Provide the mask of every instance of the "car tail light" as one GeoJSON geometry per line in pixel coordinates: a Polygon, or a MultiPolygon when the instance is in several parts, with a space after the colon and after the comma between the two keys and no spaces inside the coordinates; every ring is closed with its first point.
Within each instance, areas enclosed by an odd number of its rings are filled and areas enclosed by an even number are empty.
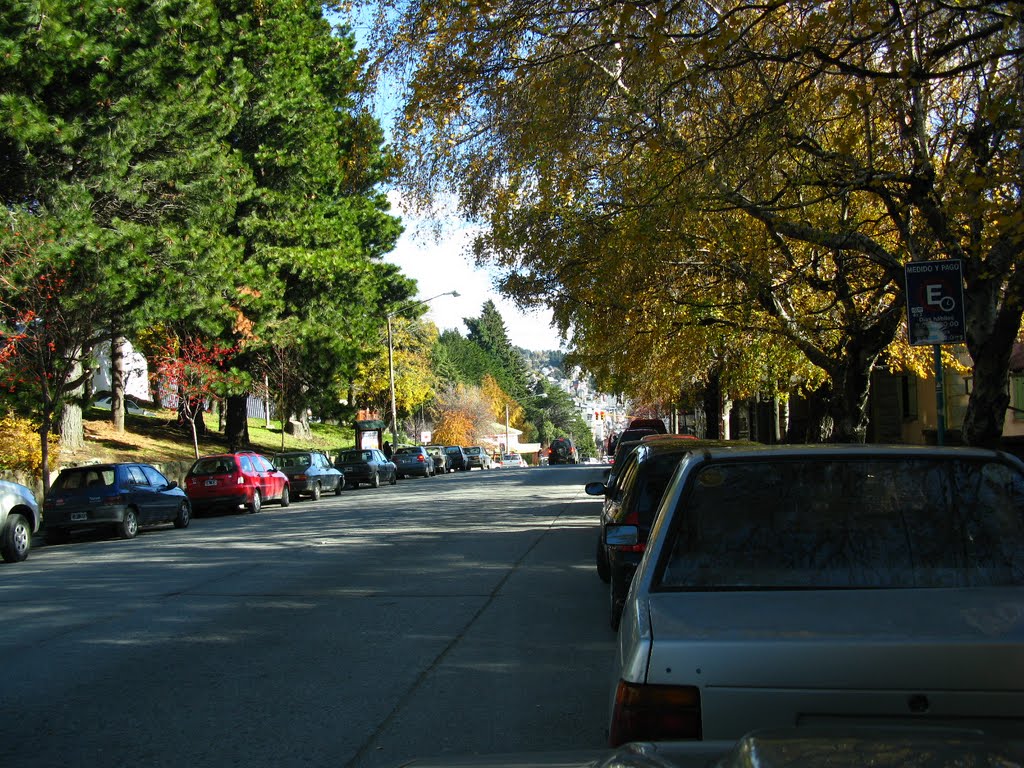
{"type": "MultiPolygon", "coordinates": [[[[625,545],[609,545],[611,549],[623,552],[644,552],[646,544],[644,541],[638,541],[637,543],[625,545]]],[[[642,534],[639,533],[639,514],[635,511],[626,515],[622,522],[623,525],[637,526],[638,530],[638,539],[642,534]]]]}
{"type": "Polygon", "coordinates": [[[306,474],[302,473],[301,473],[294,475],[293,479],[297,481],[305,481],[307,478],[306,474]]]}
{"type": "Polygon", "coordinates": [[[421,455],[419,455],[416,457],[418,462],[423,463],[425,463],[426,459],[421,455]]]}
{"type": "Polygon", "coordinates": [[[609,735],[609,745],[615,747],[633,741],[693,740],[702,738],[699,688],[692,686],[643,685],[630,683],[620,680],[617,688],[609,735]]]}
{"type": "Polygon", "coordinates": [[[100,502],[102,506],[103,505],[120,505],[126,503],[127,500],[125,496],[119,494],[102,498],[100,502]]]}

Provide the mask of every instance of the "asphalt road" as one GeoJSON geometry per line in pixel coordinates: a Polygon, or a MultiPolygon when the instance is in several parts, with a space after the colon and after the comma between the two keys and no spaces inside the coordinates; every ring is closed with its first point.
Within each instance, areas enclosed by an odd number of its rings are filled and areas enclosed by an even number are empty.
{"type": "Polygon", "coordinates": [[[190,529],[146,529],[134,541],[88,539],[34,550],[25,563],[1,567],[0,766],[201,766],[378,768],[414,757],[603,747],[614,636],[607,627],[606,591],[593,569],[598,502],[582,493],[585,481],[600,478],[601,468],[582,466],[465,472],[439,478],[402,480],[396,487],[366,488],[258,513],[195,519],[190,529]]]}

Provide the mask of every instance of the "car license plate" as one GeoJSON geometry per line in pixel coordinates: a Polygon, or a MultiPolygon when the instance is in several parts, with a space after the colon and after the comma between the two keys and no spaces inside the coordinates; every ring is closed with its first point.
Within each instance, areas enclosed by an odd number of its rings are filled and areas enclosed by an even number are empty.
{"type": "Polygon", "coordinates": [[[205,486],[216,486],[219,482],[215,479],[209,479],[205,481],[205,486]]]}
{"type": "Polygon", "coordinates": [[[83,512],[75,512],[70,514],[70,519],[72,522],[83,521],[87,520],[87,513],[83,512]]]}

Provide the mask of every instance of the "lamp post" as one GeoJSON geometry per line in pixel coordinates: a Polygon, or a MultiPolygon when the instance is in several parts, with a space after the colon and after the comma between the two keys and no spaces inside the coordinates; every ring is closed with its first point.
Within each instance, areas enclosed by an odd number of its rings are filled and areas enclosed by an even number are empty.
{"type": "Polygon", "coordinates": [[[392,446],[397,445],[397,437],[396,433],[397,425],[396,391],[395,386],[393,333],[392,328],[392,318],[401,312],[426,303],[444,296],[458,297],[459,293],[454,290],[439,294],[425,299],[410,303],[400,309],[391,311],[386,315],[387,327],[388,357],[391,417],[390,422],[390,429],[392,440],[392,446]]]}

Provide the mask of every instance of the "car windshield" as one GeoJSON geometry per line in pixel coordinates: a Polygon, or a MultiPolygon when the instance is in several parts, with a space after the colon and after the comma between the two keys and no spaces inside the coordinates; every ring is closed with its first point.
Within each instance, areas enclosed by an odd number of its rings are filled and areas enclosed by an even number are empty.
{"type": "Polygon", "coordinates": [[[56,490],[77,490],[87,488],[95,488],[108,487],[114,485],[115,471],[113,467],[91,467],[86,469],[66,470],[59,475],[53,486],[56,490]]]}
{"type": "Polygon", "coordinates": [[[1024,584],[1024,476],[1008,464],[982,460],[892,459],[749,461],[712,464],[700,469],[681,495],[672,526],[668,552],[655,579],[656,588],[693,589],[802,588],[911,588],[1024,584]]]}

